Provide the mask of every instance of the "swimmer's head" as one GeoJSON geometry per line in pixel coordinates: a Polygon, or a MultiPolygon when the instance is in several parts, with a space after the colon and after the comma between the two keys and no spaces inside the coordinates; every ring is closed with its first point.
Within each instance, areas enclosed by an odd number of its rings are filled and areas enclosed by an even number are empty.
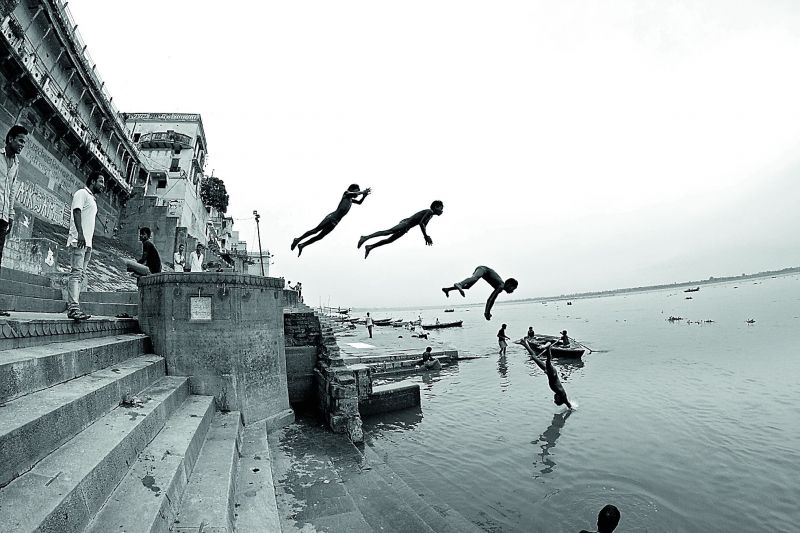
{"type": "Polygon", "coordinates": [[[518,281],[514,278],[508,278],[504,283],[504,289],[507,293],[511,293],[515,291],[518,286],[518,281]]]}
{"type": "Polygon", "coordinates": [[[441,215],[443,212],[443,204],[440,200],[436,200],[431,203],[430,209],[437,215],[441,215]]]}

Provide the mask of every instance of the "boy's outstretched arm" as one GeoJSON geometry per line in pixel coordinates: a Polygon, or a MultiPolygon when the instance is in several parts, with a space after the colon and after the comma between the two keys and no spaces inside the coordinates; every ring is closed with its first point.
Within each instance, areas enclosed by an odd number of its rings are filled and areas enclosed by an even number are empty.
{"type": "Polygon", "coordinates": [[[502,292],[502,289],[495,289],[490,295],[486,303],[484,317],[485,315],[486,320],[490,320],[492,315],[491,314],[491,310],[499,293],[502,292]]]}
{"type": "Polygon", "coordinates": [[[372,189],[368,188],[360,191],[348,192],[348,197],[352,199],[353,203],[358,204],[356,205],[361,205],[366,197],[366,196],[370,194],[371,190],[372,189]],[[359,199],[355,199],[359,196],[362,197],[359,199]]]}
{"type": "Polygon", "coordinates": [[[428,223],[431,219],[434,213],[430,212],[430,213],[426,214],[420,222],[419,226],[423,235],[426,245],[431,245],[433,244],[432,240],[429,236],[426,231],[426,227],[428,223]]]}

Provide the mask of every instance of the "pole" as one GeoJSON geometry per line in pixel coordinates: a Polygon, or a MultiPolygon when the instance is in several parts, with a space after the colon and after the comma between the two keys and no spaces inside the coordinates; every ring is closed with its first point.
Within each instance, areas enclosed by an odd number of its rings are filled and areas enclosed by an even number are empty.
{"type": "Polygon", "coordinates": [[[253,211],[257,227],[258,240],[259,250],[259,257],[261,269],[262,276],[265,276],[264,269],[263,260],[263,256],[261,244],[260,231],[260,226],[259,224],[260,216],[256,210],[253,211]]]}

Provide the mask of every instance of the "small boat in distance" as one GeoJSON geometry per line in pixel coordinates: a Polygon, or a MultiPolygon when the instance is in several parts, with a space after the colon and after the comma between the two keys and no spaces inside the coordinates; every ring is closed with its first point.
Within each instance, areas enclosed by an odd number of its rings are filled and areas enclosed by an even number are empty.
{"type": "Polygon", "coordinates": [[[698,292],[700,289],[700,287],[698,286],[694,288],[689,288],[685,290],[684,291],[684,292],[689,293],[694,292],[698,292]]]}
{"type": "Polygon", "coordinates": [[[452,308],[447,308],[449,309],[445,309],[444,312],[454,312],[454,309],[452,308]]]}
{"type": "Polygon", "coordinates": [[[464,321],[460,320],[459,321],[447,322],[442,322],[431,324],[422,324],[421,327],[426,330],[433,329],[438,329],[456,327],[462,327],[464,321]]]}

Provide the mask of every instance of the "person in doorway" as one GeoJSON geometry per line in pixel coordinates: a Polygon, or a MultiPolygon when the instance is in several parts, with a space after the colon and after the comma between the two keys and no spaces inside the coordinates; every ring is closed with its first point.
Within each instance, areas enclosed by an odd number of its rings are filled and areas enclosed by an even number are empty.
{"type": "Polygon", "coordinates": [[[612,533],[616,528],[620,520],[621,516],[620,512],[616,506],[610,504],[603,507],[598,514],[597,523],[597,532],[592,532],[582,529],[580,533],[612,533]]]}
{"type": "Polygon", "coordinates": [[[142,243],[142,256],[137,262],[126,260],[127,270],[132,273],[137,277],[158,273],[162,271],[160,255],[150,239],[152,235],[151,231],[149,227],[141,227],[139,231],[139,238],[142,243]]]}
{"type": "Polygon", "coordinates": [[[68,317],[77,320],[84,320],[91,317],[81,311],[79,302],[81,289],[91,257],[97,210],[96,195],[101,194],[105,189],[105,177],[101,172],[93,171],[89,175],[86,181],[86,186],[74,193],[71,206],[72,218],[71,216],[67,245],[71,269],[68,279],[67,290],[68,317]]]}
{"type": "Polygon", "coordinates": [[[185,248],[183,243],[181,243],[178,248],[178,251],[175,252],[173,256],[173,263],[175,272],[184,272],[186,264],[186,259],[184,251],[185,248]]]}
{"type": "Polygon", "coordinates": [[[357,247],[360,248],[366,241],[376,237],[385,236],[389,237],[374,244],[365,246],[365,258],[367,258],[371,250],[395,241],[404,235],[415,226],[419,226],[423,235],[426,245],[431,246],[433,242],[426,232],[427,225],[434,215],[440,216],[443,212],[443,203],[436,199],[431,205],[429,209],[422,210],[405,219],[401,220],[398,224],[386,230],[378,231],[369,235],[363,236],[359,239],[357,247]]]}
{"type": "Polygon", "coordinates": [[[441,363],[437,358],[432,355],[432,347],[427,347],[423,354],[422,359],[417,362],[415,366],[421,366],[428,370],[441,370],[441,363]]]}
{"type": "MultiPolygon", "coordinates": [[[[20,125],[13,125],[7,133],[5,145],[1,150],[5,164],[0,164],[0,266],[2,266],[3,251],[7,237],[11,232],[14,220],[14,204],[17,191],[17,180],[19,169],[19,155],[25,146],[27,140],[28,130],[20,125]]],[[[9,312],[0,310],[0,316],[9,316],[9,312]]]]}
{"type": "Polygon", "coordinates": [[[572,410],[572,406],[568,399],[566,392],[560,380],[558,373],[552,364],[551,343],[547,344],[544,349],[546,353],[546,361],[541,361],[526,339],[522,339],[518,342],[523,345],[529,353],[532,360],[544,371],[548,378],[549,385],[554,394],[554,403],[557,405],[565,405],[572,410]]]}
{"type": "Polygon", "coordinates": [[[370,194],[372,189],[368,188],[362,191],[358,184],[351,184],[343,194],[335,211],[325,216],[317,226],[294,239],[290,248],[291,250],[298,249],[298,258],[302,253],[303,249],[309,245],[322,239],[332,231],[349,211],[353,203],[361,206],[366,196],[370,194]],[[316,233],[317,234],[303,243],[300,241],[316,233]]]}
{"type": "Polygon", "coordinates": [[[506,355],[507,345],[507,340],[511,339],[506,334],[506,329],[507,325],[503,323],[500,329],[497,334],[499,346],[500,348],[499,355],[506,355]]]}
{"type": "Polygon", "coordinates": [[[478,266],[474,271],[472,276],[450,286],[442,288],[442,290],[448,298],[451,291],[456,290],[464,297],[464,290],[472,287],[478,280],[483,279],[492,286],[493,290],[486,302],[485,311],[484,315],[487,321],[491,319],[491,310],[498,295],[502,292],[513,293],[518,286],[517,280],[513,278],[509,278],[505,281],[492,269],[486,266],[478,266]]]}
{"type": "Polygon", "coordinates": [[[365,322],[369,334],[369,338],[373,338],[373,330],[374,324],[369,312],[367,312],[365,322]]]}
{"type": "Polygon", "coordinates": [[[195,252],[190,255],[189,262],[190,268],[190,272],[204,272],[204,247],[202,243],[197,243],[195,252]]]}

